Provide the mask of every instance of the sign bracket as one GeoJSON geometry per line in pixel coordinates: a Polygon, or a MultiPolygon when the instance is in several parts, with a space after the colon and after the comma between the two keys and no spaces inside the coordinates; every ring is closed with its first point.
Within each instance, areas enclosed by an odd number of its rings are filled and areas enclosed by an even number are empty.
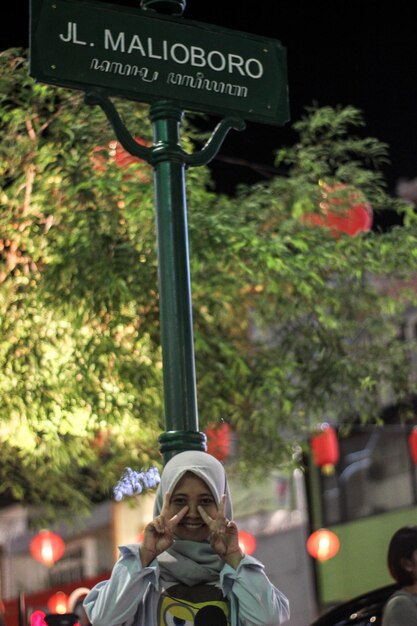
{"type": "MultiPolygon", "coordinates": [[[[109,98],[98,90],[89,90],[85,95],[85,103],[91,106],[97,105],[101,107],[109,121],[120,143],[126,151],[153,166],[158,160],[166,158],[168,149],[170,158],[182,161],[188,167],[206,165],[217,155],[226,136],[231,129],[242,131],[246,126],[244,119],[228,117],[220,121],[215,128],[211,136],[200,151],[190,154],[183,150],[180,145],[170,146],[163,142],[150,148],[137,143],[127,129],[116,108],[109,98]]],[[[153,108],[166,106],[164,100],[154,104],[153,108]]]]}

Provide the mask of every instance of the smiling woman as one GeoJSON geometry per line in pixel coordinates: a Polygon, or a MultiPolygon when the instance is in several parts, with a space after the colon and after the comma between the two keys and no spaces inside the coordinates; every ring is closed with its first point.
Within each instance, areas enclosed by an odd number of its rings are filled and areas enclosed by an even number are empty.
{"type": "Polygon", "coordinates": [[[172,519],[176,515],[181,515],[185,509],[185,514],[180,520],[176,528],[176,536],[180,539],[188,539],[194,541],[205,541],[209,536],[210,530],[203,517],[203,513],[214,519],[217,515],[217,506],[214,498],[206,483],[191,472],[186,472],[182,478],[178,481],[173,494],[169,499],[168,518],[172,519]]]}
{"type": "Polygon", "coordinates": [[[205,452],[187,451],[175,455],[165,466],[154,507],[154,519],[146,526],[142,545],[121,546],[121,556],[114,567],[110,579],[99,583],[86,598],[84,606],[93,626],[171,626],[175,625],[260,626],[282,623],[289,618],[288,600],[270,581],[265,574],[263,565],[252,557],[244,554],[239,546],[237,525],[232,519],[232,505],[225,470],[219,461],[205,452]]]}

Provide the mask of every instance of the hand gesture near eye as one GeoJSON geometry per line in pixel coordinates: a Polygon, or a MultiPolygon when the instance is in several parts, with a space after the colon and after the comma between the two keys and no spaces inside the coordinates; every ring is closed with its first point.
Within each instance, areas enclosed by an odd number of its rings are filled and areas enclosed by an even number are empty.
{"type": "Polygon", "coordinates": [[[233,567],[236,568],[238,564],[244,555],[239,546],[238,537],[238,528],[235,522],[227,519],[224,512],[225,510],[226,495],[223,495],[215,518],[210,517],[203,507],[199,506],[198,510],[203,520],[210,530],[210,543],[214,551],[224,560],[233,567]]]}
{"type": "Polygon", "coordinates": [[[154,518],[144,529],[144,538],[140,548],[141,559],[143,567],[147,566],[150,562],[172,545],[174,541],[174,531],[176,526],[188,511],[188,506],[184,506],[178,513],[171,517],[168,514],[171,494],[167,493],[165,497],[163,506],[160,515],[154,518]]]}

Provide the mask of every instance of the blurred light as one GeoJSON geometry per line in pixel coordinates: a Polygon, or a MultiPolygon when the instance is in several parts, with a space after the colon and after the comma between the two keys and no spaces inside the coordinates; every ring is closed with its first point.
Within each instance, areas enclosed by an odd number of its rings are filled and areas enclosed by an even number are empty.
{"type": "Polygon", "coordinates": [[[220,461],[224,461],[229,457],[231,450],[231,430],[230,425],[224,422],[219,424],[209,424],[205,431],[207,438],[207,452],[216,458],[220,461]]]}
{"type": "Polygon", "coordinates": [[[65,545],[61,537],[57,534],[48,530],[42,530],[30,541],[30,552],[35,559],[47,566],[51,566],[63,556],[65,549],[65,545]]]}
{"type": "Polygon", "coordinates": [[[408,440],[411,457],[414,464],[415,465],[417,465],[417,428],[413,428],[410,433],[408,440]]]}
{"type": "Polygon", "coordinates": [[[43,611],[39,610],[36,610],[31,613],[30,618],[30,626],[46,626],[46,622],[44,620],[45,615],[46,615],[43,611]]]}
{"type": "Polygon", "coordinates": [[[333,557],[338,553],[340,545],[339,539],[336,534],[329,530],[325,529],[319,529],[310,535],[307,541],[307,550],[310,555],[320,561],[328,560],[333,557]]]}
{"type": "Polygon", "coordinates": [[[240,549],[246,554],[249,555],[253,554],[256,548],[256,538],[252,534],[248,532],[243,530],[239,530],[238,535],[238,540],[240,549]]]}
{"type": "Polygon", "coordinates": [[[51,613],[64,614],[68,612],[69,606],[69,598],[64,592],[58,591],[49,598],[47,604],[48,609],[51,613]]]}

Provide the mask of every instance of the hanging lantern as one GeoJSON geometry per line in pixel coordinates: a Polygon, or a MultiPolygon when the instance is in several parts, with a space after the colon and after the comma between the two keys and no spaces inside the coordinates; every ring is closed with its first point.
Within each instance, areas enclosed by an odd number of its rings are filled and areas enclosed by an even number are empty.
{"type": "Polygon", "coordinates": [[[320,209],[320,213],[306,213],[302,216],[302,220],[305,224],[324,227],[330,230],[333,236],[338,237],[342,232],[352,237],[361,232],[366,232],[370,231],[372,226],[373,216],[371,205],[367,202],[363,194],[353,187],[347,185],[342,183],[335,183],[332,187],[323,181],[319,181],[322,200],[319,205],[320,209]]]}
{"type": "Polygon", "coordinates": [[[30,552],[35,559],[47,566],[51,566],[63,556],[65,549],[65,544],[61,537],[57,534],[48,530],[42,530],[31,540],[30,547],[30,552]]]}
{"type": "Polygon", "coordinates": [[[47,602],[47,606],[50,612],[54,614],[66,614],[69,609],[69,599],[67,595],[62,591],[58,591],[49,598],[47,602]]]}
{"type": "MultiPolygon", "coordinates": [[[[124,149],[120,142],[116,141],[112,141],[110,145],[110,155],[112,156],[119,167],[124,168],[133,163],[143,162],[141,159],[132,155],[124,149]]],[[[135,137],[135,141],[140,145],[145,146],[151,145],[140,137],[135,137]]]]}
{"type": "Polygon", "coordinates": [[[256,548],[256,538],[252,534],[248,532],[243,530],[238,530],[238,540],[240,549],[247,555],[253,554],[256,548]]]}
{"type": "Polygon", "coordinates": [[[339,539],[335,533],[329,530],[322,528],[312,533],[309,537],[306,545],[308,553],[314,558],[320,561],[324,561],[333,557],[338,553],[340,545],[339,539]]]}
{"type": "MultiPolygon", "coordinates": [[[[125,169],[133,163],[144,163],[144,161],[138,157],[132,155],[124,149],[120,142],[116,140],[112,140],[105,146],[98,146],[93,149],[91,159],[95,170],[103,172],[106,170],[106,163],[110,161],[115,163],[120,168],[125,169]]],[[[135,171],[135,177],[144,183],[150,183],[152,179],[149,166],[135,171]]],[[[134,137],[136,143],[149,148],[151,144],[140,137],[134,137]]],[[[124,180],[131,178],[132,174],[125,174],[124,180]]]]}
{"type": "Polygon", "coordinates": [[[231,448],[231,428],[227,423],[223,422],[218,425],[216,424],[209,424],[205,431],[207,438],[207,452],[216,458],[220,461],[226,460],[230,454],[231,448]]]}
{"type": "Polygon", "coordinates": [[[323,423],[320,427],[320,432],[316,435],[312,437],[310,442],[313,456],[313,460],[316,466],[320,467],[324,473],[330,474],[334,472],[334,465],[338,462],[340,455],[338,440],[336,431],[333,427],[326,423],[323,423]]]}
{"type": "Polygon", "coordinates": [[[414,464],[415,465],[417,465],[417,427],[414,427],[411,431],[408,440],[409,448],[411,457],[414,464]]]}

